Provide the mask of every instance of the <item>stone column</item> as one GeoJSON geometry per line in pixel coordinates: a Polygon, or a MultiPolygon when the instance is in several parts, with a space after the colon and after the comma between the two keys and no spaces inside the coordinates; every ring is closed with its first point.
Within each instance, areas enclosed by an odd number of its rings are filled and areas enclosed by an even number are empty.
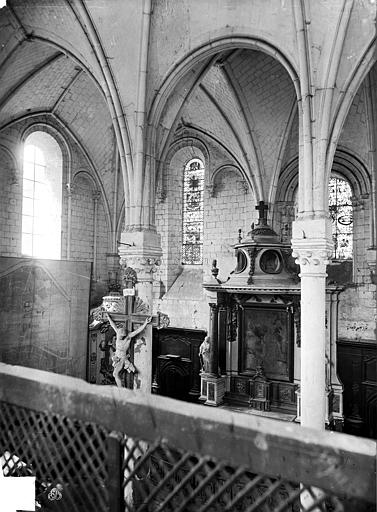
{"type": "Polygon", "coordinates": [[[292,241],[293,255],[300,266],[301,292],[301,425],[321,430],[325,430],[326,402],[326,385],[325,362],[326,333],[325,322],[326,300],[326,266],[332,251],[331,232],[331,223],[329,219],[312,219],[308,220],[298,220],[293,223],[293,237],[292,241]]]}
{"type": "Polygon", "coordinates": [[[210,309],[210,343],[211,347],[210,354],[210,373],[214,376],[218,376],[218,305],[215,303],[209,303],[210,309]]]}
{"type": "Polygon", "coordinates": [[[217,299],[216,294],[209,299],[210,314],[209,333],[211,350],[210,348],[209,373],[201,372],[201,393],[200,400],[204,400],[205,405],[217,406],[222,403],[225,392],[225,377],[221,377],[219,374],[219,349],[218,345],[219,323],[219,307],[217,303],[217,299]]]}
{"type": "Polygon", "coordinates": [[[338,316],[339,294],[342,288],[332,286],[327,292],[327,352],[328,380],[331,396],[329,403],[329,425],[332,430],[342,431],[344,422],[343,411],[343,386],[338,377],[337,370],[337,350],[338,328],[338,316]]]}
{"type": "Polygon", "coordinates": [[[93,276],[94,280],[97,280],[97,240],[98,234],[97,236],[98,226],[98,210],[99,202],[101,195],[99,191],[95,190],[92,195],[93,199],[94,210],[93,217],[93,276]]]}
{"type": "MultiPolygon", "coordinates": [[[[121,245],[119,248],[120,260],[122,268],[129,267],[133,268],[137,275],[137,281],[135,286],[136,292],[136,310],[134,313],[139,311],[144,316],[152,315],[153,311],[153,284],[154,274],[160,262],[161,255],[160,238],[156,232],[150,231],[143,232],[123,232],[121,238],[121,245]]],[[[134,344],[134,364],[137,370],[134,381],[134,389],[149,393],[151,392],[152,380],[152,327],[149,323],[143,332],[139,335],[134,344]]]]}

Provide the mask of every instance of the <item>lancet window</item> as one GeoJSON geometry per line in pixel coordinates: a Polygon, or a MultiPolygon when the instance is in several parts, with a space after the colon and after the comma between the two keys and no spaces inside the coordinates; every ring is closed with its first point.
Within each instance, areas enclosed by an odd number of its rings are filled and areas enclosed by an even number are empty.
{"type": "Polygon", "coordinates": [[[27,137],[24,146],[23,173],[22,218],[22,255],[42,258],[61,259],[61,225],[62,203],[62,153],[59,145],[53,137],[47,133],[38,130],[27,137]]]}
{"type": "Polygon", "coordinates": [[[202,264],[203,258],[203,220],[204,206],[203,202],[204,188],[204,166],[200,159],[194,158],[187,163],[184,170],[183,191],[183,228],[182,261],[183,264],[202,264]]]}
{"type": "Polygon", "coordinates": [[[329,210],[332,221],[332,234],[334,245],[333,259],[343,260],[352,258],[353,250],[353,218],[352,191],[350,184],[345,179],[335,176],[331,176],[329,183],[329,210]]]}

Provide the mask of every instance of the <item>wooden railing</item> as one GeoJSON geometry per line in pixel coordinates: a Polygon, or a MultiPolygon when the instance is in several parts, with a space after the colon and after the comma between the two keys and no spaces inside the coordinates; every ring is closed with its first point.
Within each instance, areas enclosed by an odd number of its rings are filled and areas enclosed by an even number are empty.
{"type": "Polygon", "coordinates": [[[117,510],[196,510],[292,510],[368,510],[373,510],[376,502],[376,442],[333,432],[318,432],[289,423],[182,402],[154,395],[147,395],[115,387],[91,385],[78,379],[0,363],[0,453],[10,453],[15,460],[20,460],[36,474],[39,485],[39,495],[43,511],[43,501],[58,496],[62,510],[117,510]],[[304,493],[311,495],[308,506],[304,505],[304,493]]]}

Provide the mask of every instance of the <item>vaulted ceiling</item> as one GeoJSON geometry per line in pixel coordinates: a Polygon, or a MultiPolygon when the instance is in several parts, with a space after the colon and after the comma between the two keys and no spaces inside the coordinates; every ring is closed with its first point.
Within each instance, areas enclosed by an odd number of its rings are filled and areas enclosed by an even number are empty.
{"type": "MultiPolygon", "coordinates": [[[[6,8],[0,10],[0,130],[4,130],[20,120],[33,116],[38,120],[41,116],[53,118],[56,124],[81,146],[91,163],[106,182],[113,160],[115,144],[112,121],[104,94],[95,76],[91,73],[67,52],[37,37],[24,37],[13,15],[21,16],[25,27],[32,22],[37,13],[32,9],[27,10],[27,4],[14,2],[15,9],[13,13],[6,8]]],[[[50,9],[49,16],[56,24],[68,23],[69,9],[59,10],[57,2],[56,12],[50,9]]],[[[38,15],[40,20],[42,9],[38,15]]]]}
{"type": "MultiPolygon", "coordinates": [[[[11,0],[11,8],[0,9],[0,131],[27,116],[45,115],[51,117],[79,143],[104,181],[109,181],[114,152],[116,146],[112,118],[105,95],[101,75],[101,67],[96,59],[80,17],[72,3],[63,1],[29,2],[22,0],[11,0]]],[[[181,123],[200,133],[204,133],[225,150],[248,178],[259,199],[273,201],[280,173],[285,164],[298,155],[298,113],[295,87],[288,73],[278,61],[263,52],[239,48],[226,51],[206,60],[195,63],[171,94],[162,115],[157,138],[161,159],[168,149],[176,128],[181,123]]],[[[365,152],[368,152],[366,119],[367,91],[361,88],[354,101],[349,119],[345,124],[346,130],[340,140],[346,146],[362,147],[353,143],[356,139],[364,142],[365,152]]],[[[121,105],[125,112],[129,108],[135,114],[135,105],[121,105]]],[[[118,78],[124,74],[124,70],[116,70],[118,78]]]]}

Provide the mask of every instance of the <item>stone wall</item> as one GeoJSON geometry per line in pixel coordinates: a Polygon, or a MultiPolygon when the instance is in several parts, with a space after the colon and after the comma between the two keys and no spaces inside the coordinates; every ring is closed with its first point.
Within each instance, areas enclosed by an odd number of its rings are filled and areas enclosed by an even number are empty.
{"type": "Polygon", "coordinates": [[[229,162],[229,157],[221,153],[218,148],[208,145],[210,151],[206,156],[201,149],[186,145],[173,155],[169,166],[165,169],[166,175],[159,178],[165,182],[164,199],[156,204],[156,221],[157,229],[161,236],[163,255],[158,277],[162,280],[161,298],[158,302],[158,308],[170,315],[171,326],[200,329],[208,329],[209,310],[202,287],[202,282],[209,278],[213,260],[217,259],[217,265],[220,270],[218,277],[225,281],[235,266],[233,245],[238,242],[238,230],[242,229],[242,236],[246,236],[252,222],[256,221],[255,196],[240,171],[232,164],[220,166],[222,162],[229,162]],[[182,213],[183,191],[183,170],[186,162],[195,157],[201,159],[204,164],[210,162],[210,166],[205,166],[204,216],[203,265],[182,265],[182,213]]]}
{"type": "MultiPolygon", "coordinates": [[[[65,132],[64,137],[70,154],[71,168],[69,172],[67,153],[63,145],[62,214],[62,244],[61,253],[62,259],[95,262],[93,273],[94,286],[92,292],[94,296],[103,294],[106,290],[107,278],[107,270],[106,253],[111,252],[109,236],[109,221],[105,207],[105,199],[96,182],[96,178],[90,165],[77,144],[65,132]],[[72,177],[70,190],[65,186],[69,181],[69,173],[72,177]],[[71,209],[69,221],[69,193],[71,193],[71,209]],[[70,257],[68,253],[68,236],[70,240],[70,257]],[[95,202],[97,211],[94,219],[95,202]]],[[[0,133],[0,219],[2,228],[0,242],[0,256],[22,256],[21,247],[22,177],[21,136],[27,128],[37,120],[33,118],[16,124],[0,133]]],[[[51,130],[42,123],[39,127],[43,130],[49,131],[50,135],[56,136],[56,125],[50,121],[51,130]]],[[[45,122],[46,118],[42,117],[38,120],[45,122]]]]}

